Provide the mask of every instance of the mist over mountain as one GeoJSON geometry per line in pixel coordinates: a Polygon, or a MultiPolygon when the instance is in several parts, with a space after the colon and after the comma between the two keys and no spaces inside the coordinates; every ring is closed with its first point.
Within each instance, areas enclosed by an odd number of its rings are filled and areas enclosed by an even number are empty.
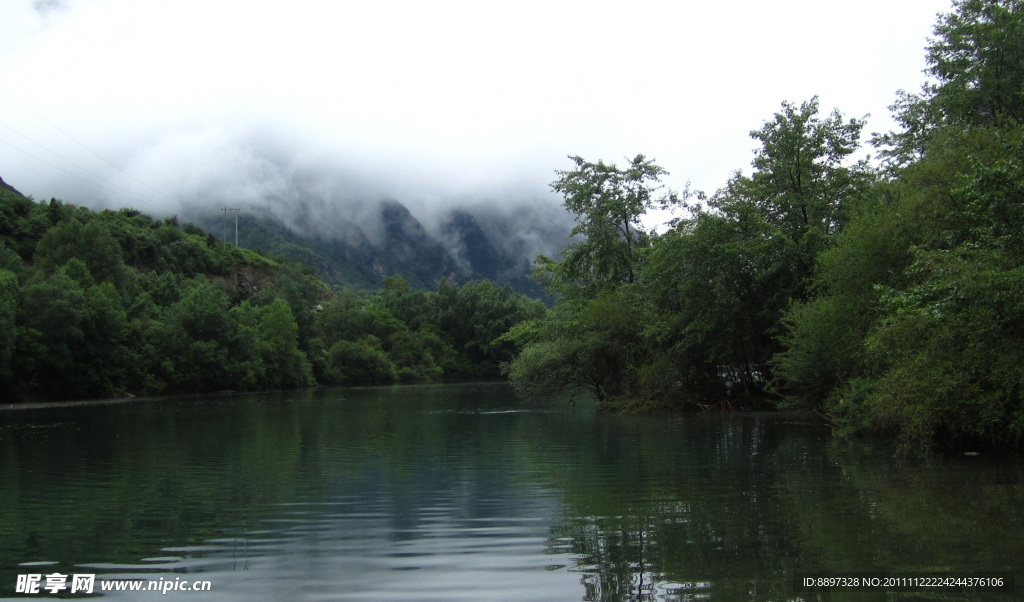
{"type": "MultiPolygon", "coordinates": [[[[434,290],[441,277],[461,281],[482,277],[500,284],[509,282],[519,291],[539,298],[543,293],[528,277],[536,254],[554,255],[566,246],[573,221],[546,185],[537,185],[537,177],[503,174],[466,163],[459,174],[448,165],[414,160],[385,160],[370,151],[359,157],[332,143],[316,144],[278,126],[243,127],[236,131],[212,129],[154,136],[150,142],[123,156],[129,171],[155,186],[146,196],[119,195],[115,189],[92,195],[83,188],[63,189],[57,179],[43,188],[34,187],[25,192],[43,198],[53,197],[97,210],[131,207],[161,218],[176,214],[181,221],[192,221],[218,237],[233,242],[235,212],[228,212],[230,227],[226,229],[223,208],[237,209],[241,245],[292,258],[313,267],[328,283],[375,287],[388,275],[400,274],[421,290],[434,290]]],[[[127,174],[115,181],[129,187],[127,174]]]]}
{"type": "MultiPolygon", "coordinates": [[[[563,211],[541,204],[532,205],[509,203],[469,204],[430,214],[428,219],[422,221],[402,202],[391,199],[352,208],[359,221],[347,218],[336,204],[330,211],[327,204],[295,202],[291,207],[292,224],[286,223],[280,216],[281,205],[259,205],[242,209],[237,216],[239,246],[281,255],[308,265],[330,284],[376,287],[388,276],[399,274],[419,290],[434,290],[442,277],[459,282],[483,278],[500,284],[509,283],[516,291],[538,298],[544,296],[544,290],[529,278],[536,254],[554,255],[567,244],[572,219],[563,211]]],[[[182,217],[194,221],[211,233],[230,242],[235,236],[235,212],[193,211],[185,212],[182,217]]]]}

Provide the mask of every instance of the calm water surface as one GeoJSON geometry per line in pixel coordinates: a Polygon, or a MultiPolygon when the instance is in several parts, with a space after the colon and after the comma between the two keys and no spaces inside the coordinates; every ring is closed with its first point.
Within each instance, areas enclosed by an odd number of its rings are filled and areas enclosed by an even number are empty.
{"type": "Polygon", "coordinates": [[[598,413],[585,404],[528,404],[518,401],[504,384],[461,384],[182,398],[0,412],[0,597],[13,597],[18,573],[96,573],[98,578],[207,579],[213,591],[197,593],[106,594],[111,598],[219,600],[1019,600],[1024,556],[1024,463],[1018,458],[960,457],[897,467],[884,445],[836,445],[822,426],[785,414],[618,416],[598,413]],[[849,574],[854,571],[993,573],[1016,577],[1014,592],[849,592],[796,589],[793,577],[807,573],[849,574]]]}

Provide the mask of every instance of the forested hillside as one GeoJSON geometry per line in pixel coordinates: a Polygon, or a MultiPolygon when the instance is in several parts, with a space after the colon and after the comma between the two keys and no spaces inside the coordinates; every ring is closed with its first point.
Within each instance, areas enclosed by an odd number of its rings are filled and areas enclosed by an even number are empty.
{"type": "Polygon", "coordinates": [[[486,281],[472,281],[460,286],[443,280],[431,294],[416,290],[398,275],[386,278],[380,291],[372,294],[355,288],[329,289],[308,267],[283,258],[272,258],[224,243],[191,223],[179,226],[175,217],[159,220],[131,209],[97,212],[56,201],[37,203],[7,186],[0,188],[0,399],[6,402],[107,396],[302,387],[317,384],[356,384],[498,375],[498,364],[510,358],[512,343],[495,340],[517,321],[544,315],[544,305],[486,281]]]}
{"type": "Polygon", "coordinates": [[[842,434],[877,430],[894,435],[904,449],[971,449],[1019,445],[1024,431],[1024,148],[1024,3],[1019,0],[956,0],[952,12],[940,17],[927,53],[929,80],[918,94],[900,92],[892,108],[899,130],[871,137],[879,163],[853,160],[862,143],[864,120],[845,118],[838,110],[822,115],[817,98],[788,103],[751,134],[757,145],[750,175],[739,172],[713,195],[670,193],[659,188],[664,169],[640,155],[623,167],[574,157],[575,168],[560,172],[553,186],[577,220],[577,239],[560,262],[542,258],[539,274],[559,300],[547,317],[516,326],[510,336],[522,349],[507,373],[522,392],[586,390],[610,407],[734,408],[742,405],[807,407],[824,414],[842,434]],[[647,233],[637,227],[641,214],[659,204],[685,208],[685,214],[666,234],[647,233]]]}

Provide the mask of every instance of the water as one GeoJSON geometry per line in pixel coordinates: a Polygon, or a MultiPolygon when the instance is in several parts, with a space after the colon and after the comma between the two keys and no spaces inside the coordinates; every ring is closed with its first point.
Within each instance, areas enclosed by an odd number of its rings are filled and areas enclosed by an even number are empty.
{"type": "Polygon", "coordinates": [[[598,413],[586,404],[520,403],[503,384],[462,384],[182,398],[0,411],[0,596],[14,596],[17,574],[95,573],[98,579],[210,580],[211,592],[106,593],[117,599],[267,600],[1019,600],[1021,586],[1009,592],[800,590],[793,579],[808,574],[850,575],[856,571],[1004,575],[1020,582],[1024,548],[1024,463],[1019,458],[961,457],[897,466],[884,444],[837,445],[821,425],[787,414],[617,416],[598,413]]]}

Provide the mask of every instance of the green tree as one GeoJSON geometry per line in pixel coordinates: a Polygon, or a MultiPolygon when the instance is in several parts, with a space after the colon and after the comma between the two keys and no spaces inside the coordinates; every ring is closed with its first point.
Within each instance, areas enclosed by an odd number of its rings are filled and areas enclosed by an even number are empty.
{"type": "Polygon", "coordinates": [[[48,230],[38,243],[34,257],[34,262],[39,269],[51,272],[64,265],[69,259],[74,258],[81,260],[87,268],[89,273],[96,282],[111,282],[120,290],[124,290],[127,278],[126,268],[123,261],[121,249],[109,226],[101,220],[91,219],[85,225],[77,220],[65,221],[48,230]]]}
{"type": "Polygon", "coordinates": [[[563,206],[575,215],[576,225],[569,235],[579,238],[566,249],[561,263],[539,255],[535,277],[558,296],[558,304],[544,320],[531,319],[498,341],[513,343],[520,349],[516,358],[503,366],[516,388],[526,394],[556,391],[587,390],[603,403],[636,395],[637,372],[642,350],[637,344],[641,327],[636,310],[635,285],[652,240],[638,222],[645,212],[656,206],[666,207],[680,201],[674,192],[661,193],[660,178],[668,172],[639,154],[623,169],[602,162],[590,163],[579,157],[570,157],[577,165],[575,170],[559,171],[552,188],[564,196],[563,206]]]}
{"type": "Polygon", "coordinates": [[[559,303],[542,319],[532,319],[513,326],[503,338],[516,344],[521,349],[514,359],[502,367],[521,396],[533,396],[555,393],[574,394],[585,392],[605,405],[616,405],[624,400],[629,401],[638,393],[637,386],[644,350],[641,337],[642,322],[629,286],[600,291],[595,298],[559,303]]]}
{"type": "Polygon", "coordinates": [[[329,362],[329,371],[331,382],[349,385],[378,384],[393,383],[399,379],[398,369],[381,346],[380,341],[372,335],[367,335],[356,341],[341,340],[335,343],[328,352],[329,362]]]}
{"type": "Polygon", "coordinates": [[[730,390],[761,393],[769,377],[767,362],[775,350],[774,332],[782,311],[800,285],[793,269],[793,242],[766,223],[752,205],[740,205],[729,215],[699,211],[675,230],[660,238],[642,274],[641,283],[650,306],[651,321],[647,324],[645,333],[655,359],[647,363],[644,380],[651,392],[674,397],[676,402],[704,404],[719,400],[730,390]]]}
{"type": "Polygon", "coordinates": [[[85,334],[82,327],[83,293],[81,286],[60,269],[48,275],[37,271],[21,290],[20,311],[18,319],[17,352],[15,358],[15,370],[20,381],[17,387],[29,396],[64,400],[74,386],[69,376],[75,374],[75,353],[84,341],[85,334]]]}
{"type": "Polygon", "coordinates": [[[915,248],[904,286],[883,289],[883,313],[877,328],[868,337],[866,344],[875,365],[876,380],[865,402],[875,425],[895,429],[905,447],[926,449],[964,444],[1016,445],[1024,435],[1024,380],[1018,367],[1024,360],[1024,219],[1024,144],[1018,144],[1009,158],[991,165],[977,165],[967,185],[953,191],[956,209],[950,213],[950,225],[933,248],[915,248]]]}
{"type": "Polygon", "coordinates": [[[314,384],[311,366],[305,354],[299,348],[298,327],[292,314],[290,305],[284,299],[277,299],[272,304],[261,308],[258,327],[259,347],[266,373],[263,385],[275,388],[292,388],[308,386],[314,384]]]}
{"type": "Polygon", "coordinates": [[[782,109],[760,129],[751,132],[751,137],[761,142],[752,164],[754,171],[749,179],[738,173],[727,186],[710,200],[710,205],[735,219],[743,219],[741,206],[753,205],[761,220],[776,230],[768,236],[783,236],[792,242],[796,254],[791,259],[798,279],[810,277],[816,255],[827,247],[844,222],[847,202],[863,191],[870,180],[866,162],[847,165],[848,158],[859,148],[859,139],[865,120],[847,119],[836,109],[825,118],[820,118],[818,97],[799,105],[782,102],[782,109]]]}
{"type": "Polygon", "coordinates": [[[920,94],[913,94],[900,90],[895,104],[890,107],[900,127],[898,131],[874,135],[873,144],[880,149],[880,155],[891,169],[900,169],[923,157],[926,149],[933,144],[933,138],[942,128],[1011,127],[1024,121],[1024,3],[1019,0],[953,0],[953,11],[940,16],[927,50],[927,73],[936,79],[924,85],[920,94]]]}
{"type": "Polygon", "coordinates": [[[641,379],[649,394],[689,403],[706,404],[727,398],[730,393],[745,392],[756,398],[766,393],[773,376],[772,356],[780,350],[781,319],[790,303],[808,297],[816,257],[830,246],[845,223],[849,205],[863,193],[870,178],[864,164],[847,165],[850,156],[857,148],[862,120],[846,120],[838,110],[821,119],[817,97],[799,105],[784,101],[781,111],[750,135],[761,144],[752,163],[752,176],[738,173],[707,202],[707,208],[697,206],[669,232],[654,240],[649,261],[642,267],[640,283],[650,320],[645,331],[650,351],[641,379]]]}
{"type": "Polygon", "coordinates": [[[649,210],[657,206],[667,206],[678,202],[677,196],[670,192],[659,196],[660,178],[669,173],[642,155],[636,155],[624,169],[603,162],[591,163],[578,156],[569,157],[576,165],[576,169],[556,172],[560,177],[551,185],[553,190],[563,195],[565,208],[575,215],[576,224],[569,236],[582,237],[563,251],[564,259],[557,263],[543,257],[539,258],[541,279],[549,288],[562,295],[583,293],[591,296],[603,289],[634,281],[650,238],[638,221],[649,210]]]}
{"type": "Polygon", "coordinates": [[[515,349],[510,341],[500,338],[513,326],[523,321],[542,317],[546,310],[541,302],[529,299],[514,292],[508,284],[501,287],[487,280],[473,280],[460,287],[442,279],[432,300],[438,328],[443,332],[454,348],[465,356],[468,370],[479,376],[497,376],[499,365],[512,359],[515,349]]]}
{"type": "Polygon", "coordinates": [[[425,293],[415,289],[400,275],[393,275],[384,279],[381,289],[377,296],[377,302],[387,309],[390,314],[407,325],[412,330],[417,330],[429,320],[430,307],[425,293]]]}
{"type": "Polygon", "coordinates": [[[945,122],[952,125],[994,125],[998,127],[1020,123],[1024,118],[1024,3],[1019,0],[954,0],[952,12],[942,15],[934,31],[936,37],[928,48],[928,73],[938,80],[931,101],[937,105],[945,122]]]}
{"type": "Polygon", "coordinates": [[[216,288],[203,276],[187,281],[187,289],[182,295],[181,299],[168,308],[161,326],[154,334],[160,353],[168,360],[162,364],[166,382],[173,383],[176,390],[196,392],[228,389],[233,385],[228,361],[230,344],[236,333],[236,323],[228,317],[229,301],[224,292],[216,288]]]}

